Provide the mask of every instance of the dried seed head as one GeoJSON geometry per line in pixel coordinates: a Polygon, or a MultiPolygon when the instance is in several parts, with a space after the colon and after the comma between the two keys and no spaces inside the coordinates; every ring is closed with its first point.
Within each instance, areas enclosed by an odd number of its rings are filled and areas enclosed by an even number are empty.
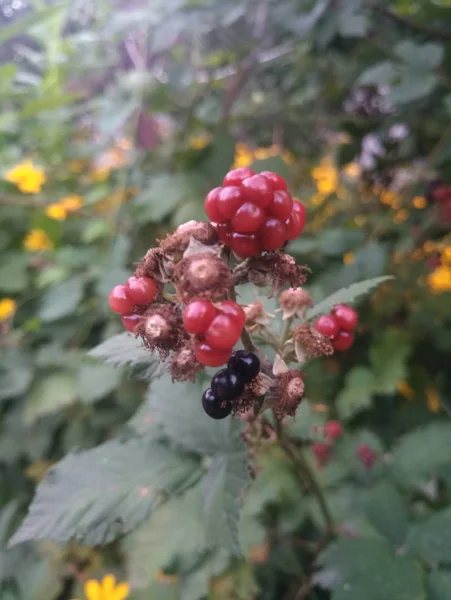
{"type": "Polygon", "coordinates": [[[306,280],[307,267],[303,266],[297,265],[293,257],[281,252],[269,253],[254,259],[250,259],[246,266],[242,268],[247,270],[246,278],[240,270],[240,283],[248,281],[259,287],[271,287],[271,297],[275,296],[282,288],[288,285],[294,288],[303,285],[306,280]]]}
{"type": "Polygon", "coordinates": [[[169,367],[169,371],[172,377],[172,380],[181,382],[186,381],[195,381],[196,375],[205,368],[205,367],[196,360],[192,346],[191,341],[189,341],[171,357],[171,363],[169,367]]]}
{"type": "Polygon", "coordinates": [[[135,273],[135,277],[151,277],[161,283],[167,283],[171,281],[173,269],[172,261],[168,260],[161,249],[162,248],[150,248],[147,252],[142,261],[137,266],[135,273]]]}
{"type": "Polygon", "coordinates": [[[227,265],[212,253],[201,253],[183,259],[176,265],[174,275],[178,294],[181,300],[186,302],[194,298],[206,298],[211,299],[221,297],[231,286],[231,272],[227,265]]]}
{"type": "Polygon", "coordinates": [[[302,372],[298,370],[290,370],[276,377],[274,397],[275,401],[274,406],[274,415],[279,420],[288,415],[294,416],[303,396],[305,387],[304,380],[304,376],[302,372]]]}
{"type": "Polygon", "coordinates": [[[177,306],[169,304],[154,304],[150,306],[144,314],[136,331],[142,338],[145,345],[152,351],[156,349],[159,351],[162,358],[166,358],[171,350],[177,350],[187,337],[183,327],[181,312],[177,306]]]}
{"type": "Polygon", "coordinates": [[[246,384],[244,392],[240,397],[232,401],[232,413],[235,415],[242,415],[248,413],[254,406],[257,397],[261,395],[261,391],[259,382],[257,381],[258,377],[247,384],[246,384]]]}
{"type": "Polygon", "coordinates": [[[290,288],[282,292],[279,297],[279,303],[283,320],[286,320],[292,317],[296,316],[300,318],[303,318],[307,309],[312,306],[312,299],[309,293],[301,287],[296,288],[290,288]]]}
{"type": "Polygon", "coordinates": [[[266,312],[263,303],[258,301],[256,301],[243,308],[246,316],[246,324],[251,327],[255,325],[266,325],[269,321],[269,317],[274,316],[266,312]]]}
{"type": "Polygon", "coordinates": [[[160,244],[160,247],[166,256],[171,256],[176,263],[181,259],[192,238],[205,245],[211,245],[218,241],[214,227],[209,223],[203,222],[190,221],[179,226],[174,233],[168,234],[166,238],[162,240],[158,240],[160,244]]]}
{"type": "Polygon", "coordinates": [[[332,355],[334,351],[330,338],[322,334],[308,324],[304,323],[297,326],[293,329],[292,334],[294,345],[295,353],[298,361],[302,364],[307,358],[332,355]]]}

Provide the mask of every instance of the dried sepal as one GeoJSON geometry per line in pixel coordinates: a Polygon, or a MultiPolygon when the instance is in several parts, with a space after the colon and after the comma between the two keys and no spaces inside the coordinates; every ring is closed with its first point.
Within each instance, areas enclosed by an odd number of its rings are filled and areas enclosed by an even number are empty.
{"type": "Polygon", "coordinates": [[[295,326],[292,332],[292,337],[294,344],[294,349],[298,362],[302,364],[309,358],[332,355],[334,351],[331,340],[326,336],[317,331],[315,328],[306,323],[295,326]]]}
{"type": "Polygon", "coordinates": [[[168,303],[166,304],[152,304],[143,315],[140,323],[136,329],[136,333],[140,335],[146,347],[151,351],[158,350],[163,359],[167,357],[171,351],[179,349],[182,344],[188,339],[188,337],[183,327],[182,314],[180,308],[176,305],[168,303]]]}
{"type": "Polygon", "coordinates": [[[135,277],[150,277],[163,284],[171,281],[173,270],[173,262],[167,258],[161,248],[156,248],[150,248],[147,252],[143,259],[137,266],[135,272],[135,277]]]}
{"type": "Polygon", "coordinates": [[[280,308],[276,311],[282,311],[282,320],[287,320],[293,317],[303,318],[307,309],[312,306],[312,299],[309,293],[301,287],[292,288],[282,291],[279,297],[279,304],[280,308]]]}
{"type": "Polygon", "coordinates": [[[172,377],[172,380],[181,382],[188,381],[195,381],[197,374],[203,370],[204,366],[196,360],[192,344],[190,340],[172,355],[170,361],[169,371],[172,377]]]}
{"type": "Polygon", "coordinates": [[[184,302],[188,301],[195,298],[203,298],[212,299],[221,297],[231,288],[231,272],[228,266],[212,253],[200,253],[183,259],[176,266],[174,272],[174,280],[179,298],[184,302]]]}
{"type": "Polygon", "coordinates": [[[179,226],[174,233],[168,235],[163,239],[158,241],[161,249],[167,257],[172,257],[176,263],[182,258],[184,253],[189,246],[192,240],[198,243],[200,246],[205,248],[217,242],[217,237],[214,227],[209,223],[203,222],[190,221],[179,226]]]}
{"type": "Polygon", "coordinates": [[[303,396],[305,387],[304,380],[304,376],[302,372],[298,370],[290,370],[276,377],[273,395],[274,399],[274,415],[279,421],[286,416],[294,416],[303,396]]]}
{"type": "Polygon", "coordinates": [[[282,374],[288,371],[289,370],[288,366],[281,356],[277,353],[276,353],[273,365],[273,370],[272,368],[273,375],[277,376],[282,374]]]}

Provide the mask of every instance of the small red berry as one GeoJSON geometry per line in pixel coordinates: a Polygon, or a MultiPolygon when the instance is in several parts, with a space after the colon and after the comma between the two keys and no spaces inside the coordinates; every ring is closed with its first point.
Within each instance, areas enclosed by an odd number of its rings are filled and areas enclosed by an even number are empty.
{"type": "Polygon", "coordinates": [[[218,194],[216,204],[219,212],[222,216],[223,220],[230,220],[243,203],[243,196],[240,187],[234,186],[229,186],[221,189],[218,194]]]}
{"type": "Polygon", "coordinates": [[[204,208],[207,215],[210,220],[215,223],[220,223],[226,221],[227,219],[223,217],[219,211],[218,202],[219,193],[224,188],[218,187],[211,190],[206,197],[204,204],[204,208]]]}
{"type": "Polygon", "coordinates": [[[232,318],[238,325],[241,329],[244,327],[246,320],[246,315],[242,307],[232,300],[225,300],[217,304],[218,309],[221,313],[226,315],[232,318]]]}
{"type": "Polygon", "coordinates": [[[220,223],[216,224],[215,229],[218,238],[223,244],[230,245],[231,238],[232,232],[232,228],[230,222],[220,223]]]}
{"type": "Polygon", "coordinates": [[[157,284],[152,278],[146,277],[130,277],[125,285],[127,295],[135,304],[142,305],[148,304],[153,301],[157,293],[157,284]]]}
{"type": "Polygon", "coordinates": [[[327,462],[329,456],[330,446],[324,443],[313,443],[312,446],[312,453],[314,454],[318,468],[323,468],[327,462]]]}
{"type": "Polygon", "coordinates": [[[258,238],[257,234],[246,234],[234,232],[231,237],[230,246],[231,248],[239,257],[244,258],[250,257],[258,255],[261,250],[261,247],[258,238]]]}
{"type": "Polygon", "coordinates": [[[205,333],[205,340],[209,346],[215,349],[221,349],[223,350],[232,348],[236,344],[240,337],[242,331],[242,327],[240,327],[239,322],[230,316],[225,314],[218,314],[210,324],[205,333]]]}
{"type": "Polygon", "coordinates": [[[451,186],[442,184],[443,185],[438,185],[433,191],[432,195],[434,199],[435,200],[441,202],[446,202],[446,201],[451,199],[451,186]]]}
{"type": "Polygon", "coordinates": [[[372,467],[376,459],[376,452],[367,445],[362,443],[357,447],[357,454],[360,459],[364,465],[364,466],[368,468],[372,467]]]}
{"type": "Polygon", "coordinates": [[[278,190],[274,192],[273,198],[271,203],[267,209],[267,213],[272,216],[283,221],[285,221],[290,215],[293,209],[293,200],[290,194],[283,190],[278,190]]]}
{"type": "Polygon", "coordinates": [[[249,202],[257,204],[259,207],[264,208],[268,206],[272,201],[273,193],[272,187],[269,181],[263,175],[254,175],[247,178],[242,181],[241,186],[245,200],[249,202]]]}
{"type": "Polygon", "coordinates": [[[183,312],[183,323],[186,331],[191,334],[204,334],[210,324],[216,315],[216,310],[213,304],[207,300],[195,300],[186,306],[183,312]]]}
{"type": "Polygon", "coordinates": [[[286,228],[283,222],[273,218],[271,218],[266,220],[259,233],[259,237],[261,245],[264,250],[272,251],[282,247],[286,240],[286,228]]]}
{"type": "Polygon", "coordinates": [[[111,309],[116,313],[123,315],[132,312],[135,302],[128,297],[126,287],[123,285],[117,285],[110,292],[108,301],[111,309]]]}
{"type": "Polygon", "coordinates": [[[325,432],[327,437],[333,440],[340,438],[343,432],[343,428],[340,422],[338,421],[328,421],[325,426],[325,432]]]}
{"type": "Polygon", "coordinates": [[[301,233],[305,225],[306,221],[306,210],[304,205],[300,202],[294,199],[293,204],[292,214],[296,214],[298,218],[298,227],[300,227],[300,232],[298,233],[301,233]]]}
{"type": "Polygon", "coordinates": [[[194,352],[196,358],[200,363],[210,367],[218,367],[228,362],[229,359],[232,353],[232,348],[224,349],[213,348],[204,341],[198,341],[195,345],[194,352]]]}
{"type": "Polygon", "coordinates": [[[345,351],[349,349],[352,345],[354,341],[354,336],[350,331],[341,330],[337,335],[332,341],[332,345],[335,350],[340,351],[345,351]]]}
{"type": "Polygon", "coordinates": [[[353,331],[357,325],[358,319],[358,314],[355,310],[348,306],[343,304],[337,304],[332,310],[332,314],[335,318],[340,328],[347,331],[353,331]]]}
{"type": "Polygon", "coordinates": [[[273,190],[287,190],[287,184],[284,178],[278,174],[270,171],[264,171],[259,174],[264,176],[271,184],[273,190]]]}
{"type": "Polygon", "coordinates": [[[141,315],[134,313],[131,314],[122,316],[122,321],[124,328],[133,333],[135,329],[139,324],[141,320],[141,315]]]}
{"type": "Polygon", "coordinates": [[[293,201],[293,207],[291,215],[288,218],[285,223],[287,228],[287,239],[290,240],[294,239],[298,237],[302,231],[305,225],[306,219],[306,212],[305,208],[301,203],[297,201],[293,201]]]}
{"type": "Polygon", "coordinates": [[[319,317],[315,324],[315,329],[320,333],[328,337],[333,338],[339,333],[339,326],[334,316],[330,315],[323,315],[319,317]]]}
{"type": "Polygon", "coordinates": [[[263,225],[265,218],[265,214],[261,207],[249,202],[245,202],[237,211],[231,221],[232,229],[239,233],[252,233],[257,231],[263,225]]]}
{"type": "Polygon", "coordinates": [[[239,186],[243,180],[256,174],[249,168],[245,167],[241,167],[228,172],[225,177],[223,183],[224,186],[239,186]]]}

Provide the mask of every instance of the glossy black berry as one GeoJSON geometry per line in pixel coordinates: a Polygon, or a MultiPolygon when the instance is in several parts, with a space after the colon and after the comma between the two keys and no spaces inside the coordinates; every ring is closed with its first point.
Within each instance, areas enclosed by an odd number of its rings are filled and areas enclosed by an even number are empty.
{"type": "Polygon", "coordinates": [[[260,370],[260,360],[254,353],[243,350],[239,350],[234,352],[228,363],[228,368],[236,373],[240,374],[245,383],[252,381],[258,374],[260,370]]]}
{"type": "Polygon", "coordinates": [[[212,379],[211,384],[211,388],[216,396],[220,399],[229,401],[238,398],[243,393],[245,382],[241,375],[229,369],[221,369],[212,379]]]}
{"type": "Polygon", "coordinates": [[[232,408],[229,402],[220,401],[211,388],[209,388],[202,394],[202,405],[207,415],[214,419],[219,420],[224,418],[228,416],[231,412],[232,408]]]}

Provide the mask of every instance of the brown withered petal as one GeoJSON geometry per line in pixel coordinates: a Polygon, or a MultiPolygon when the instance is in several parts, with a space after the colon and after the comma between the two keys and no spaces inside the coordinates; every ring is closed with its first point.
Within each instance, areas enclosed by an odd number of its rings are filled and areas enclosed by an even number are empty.
{"type": "Polygon", "coordinates": [[[135,277],[144,277],[142,276],[151,277],[161,283],[167,283],[171,281],[172,271],[173,271],[172,262],[168,261],[161,249],[157,247],[158,248],[150,248],[147,252],[143,259],[137,266],[135,273],[135,277]]]}
{"type": "Polygon", "coordinates": [[[191,342],[189,341],[177,351],[171,356],[169,370],[173,381],[177,381],[181,382],[188,381],[195,381],[197,374],[203,370],[204,366],[196,360],[191,342]]]}
{"type": "Polygon", "coordinates": [[[276,377],[275,383],[274,400],[274,415],[279,421],[286,416],[294,416],[303,396],[305,387],[304,380],[304,375],[301,371],[292,369],[276,377]]]}
{"type": "Polygon", "coordinates": [[[151,351],[158,350],[163,359],[169,355],[170,351],[179,349],[183,343],[188,337],[183,327],[182,314],[180,308],[175,305],[167,303],[168,304],[153,304],[146,310],[136,331],[141,337],[144,343],[151,351]]]}
{"type": "Polygon", "coordinates": [[[195,298],[205,298],[209,299],[218,298],[224,295],[231,288],[231,272],[228,266],[212,253],[200,253],[183,259],[175,266],[174,275],[174,280],[177,290],[179,298],[185,302],[195,298]]]}
{"type": "Polygon", "coordinates": [[[282,317],[284,321],[294,316],[302,317],[307,309],[312,306],[312,299],[309,293],[301,287],[296,288],[292,288],[282,291],[279,297],[279,305],[282,312],[282,317]]]}
{"type": "Polygon", "coordinates": [[[334,350],[330,339],[319,332],[313,327],[306,323],[297,326],[292,330],[292,335],[298,360],[302,357],[298,356],[299,352],[306,358],[310,357],[329,356],[333,354],[334,350]]]}

